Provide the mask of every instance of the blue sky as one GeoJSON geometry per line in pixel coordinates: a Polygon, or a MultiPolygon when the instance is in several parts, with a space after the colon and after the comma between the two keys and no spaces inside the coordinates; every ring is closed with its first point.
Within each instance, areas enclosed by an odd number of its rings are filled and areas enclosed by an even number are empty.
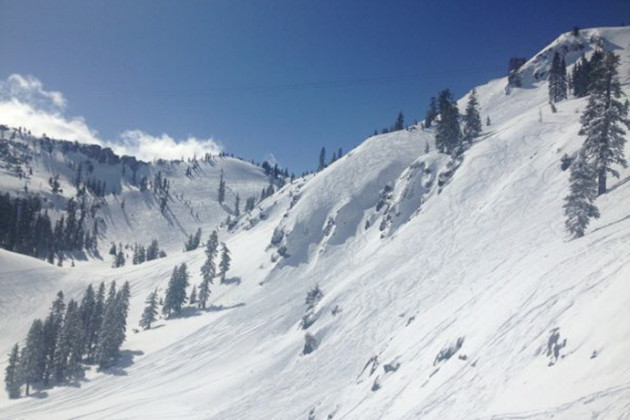
{"type": "Polygon", "coordinates": [[[316,167],[320,148],[350,150],[375,130],[391,125],[400,110],[409,122],[423,117],[430,96],[449,86],[457,98],[476,85],[505,74],[508,60],[512,56],[530,57],[571,27],[616,26],[630,22],[630,1],[507,1],[349,1],[309,0],[255,1],[231,0],[185,1],[138,0],[128,1],[0,1],[0,80],[6,80],[11,74],[28,75],[41,82],[40,90],[61,92],[66,106],[59,112],[69,119],[76,117],[106,141],[125,141],[130,131],[149,140],[166,136],[170,139],[215,139],[229,153],[260,161],[273,153],[280,165],[298,173],[316,167]]]}

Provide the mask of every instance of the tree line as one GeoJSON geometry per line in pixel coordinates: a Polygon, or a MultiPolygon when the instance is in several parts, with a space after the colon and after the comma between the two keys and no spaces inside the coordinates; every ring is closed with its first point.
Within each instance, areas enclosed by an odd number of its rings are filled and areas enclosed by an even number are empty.
{"type": "Polygon", "coordinates": [[[78,251],[85,249],[92,252],[97,253],[97,237],[98,233],[96,223],[91,230],[87,227],[90,211],[85,200],[72,198],[67,201],[64,214],[54,223],[42,205],[42,201],[39,196],[11,197],[8,193],[0,194],[0,247],[15,252],[46,260],[52,264],[57,257],[58,265],[62,264],[65,252],[78,251]]]}
{"type": "Polygon", "coordinates": [[[570,166],[570,192],[565,198],[564,208],[566,219],[565,224],[567,231],[575,237],[583,236],[591,218],[600,218],[600,211],[594,203],[597,197],[607,192],[608,175],[619,178],[619,173],[614,166],[627,167],[624,150],[626,141],[624,127],[630,130],[630,122],[628,118],[629,102],[621,100],[624,95],[620,86],[618,75],[619,56],[611,52],[595,51],[590,60],[582,59],[574,70],[573,85],[579,95],[584,87],[589,95],[588,103],[580,119],[581,127],[578,135],[586,136],[577,156],[570,166]],[[577,77],[579,82],[576,86],[576,75],[583,74],[577,77]],[[582,82],[583,76],[588,83],[582,82]]]}
{"type": "Polygon", "coordinates": [[[113,366],[120,355],[120,348],[126,337],[126,325],[129,308],[130,290],[129,282],[125,282],[122,288],[116,291],[116,282],[111,282],[107,291],[103,282],[96,293],[90,284],[79,303],[72,298],[66,305],[62,290],[58,293],[45,320],[37,319],[33,321],[22,348],[17,342],[13,347],[9,356],[9,363],[5,370],[5,388],[10,398],[19,398],[22,394],[22,386],[28,397],[31,388],[39,389],[83,379],[86,365],[96,364],[100,370],[113,366]]]}

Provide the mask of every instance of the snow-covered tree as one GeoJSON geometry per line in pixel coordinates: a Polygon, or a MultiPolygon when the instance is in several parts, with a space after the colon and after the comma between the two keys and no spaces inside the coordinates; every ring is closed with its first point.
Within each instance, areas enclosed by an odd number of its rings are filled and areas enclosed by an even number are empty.
{"type": "Polygon", "coordinates": [[[185,245],[185,251],[189,251],[197,249],[200,243],[201,239],[201,228],[198,228],[198,229],[195,234],[196,235],[190,235],[185,245]]]}
{"type": "Polygon", "coordinates": [[[452,155],[460,154],[461,150],[462,135],[459,123],[459,111],[456,103],[453,99],[450,91],[447,89],[440,92],[439,99],[439,107],[440,117],[436,127],[436,144],[439,151],[452,155]]]}
{"type": "Polygon", "coordinates": [[[81,377],[83,372],[80,363],[82,358],[83,340],[84,340],[78,305],[75,300],[70,300],[68,303],[64,320],[57,342],[57,349],[55,353],[54,366],[54,378],[57,383],[61,383],[71,378],[77,378],[81,377]]]}
{"type": "Polygon", "coordinates": [[[30,386],[42,380],[46,363],[46,356],[44,346],[43,324],[40,319],[36,319],[32,324],[27,335],[25,347],[22,350],[20,358],[20,364],[24,382],[26,386],[25,392],[28,397],[30,386]]]}
{"type": "Polygon", "coordinates": [[[182,307],[186,302],[187,297],[186,294],[186,289],[188,286],[188,276],[187,267],[184,262],[180,267],[174,267],[171,278],[169,282],[165,297],[164,299],[163,312],[168,318],[172,313],[179,314],[181,311],[182,307]]]}
{"type": "Polygon", "coordinates": [[[190,295],[189,300],[190,305],[194,305],[197,301],[197,292],[196,285],[193,285],[190,295]]]}
{"type": "Polygon", "coordinates": [[[5,375],[4,380],[6,390],[10,399],[20,398],[21,393],[22,378],[20,374],[19,355],[19,347],[17,342],[13,347],[9,356],[8,366],[5,369],[5,375]]]}
{"type": "Polygon", "coordinates": [[[216,257],[218,245],[218,236],[216,231],[213,231],[206,243],[205,255],[206,253],[206,260],[201,268],[202,281],[199,287],[198,304],[199,308],[203,309],[206,307],[210,292],[210,286],[216,274],[216,267],[213,259],[216,257]]]}
{"type": "Polygon", "coordinates": [[[159,255],[159,245],[157,240],[153,239],[150,244],[146,251],[146,260],[149,261],[157,259],[159,255]]]}
{"type": "Polygon", "coordinates": [[[468,144],[472,143],[473,139],[479,136],[482,130],[482,125],[479,113],[479,105],[476,90],[473,89],[469,97],[464,118],[463,138],[468,144]]]}
{"type": "Polygon", "coordinates": [[[218,200],[221,205],[224,202],[225,198],[225,183],[224,179],[223,170],[221,170],[219,183],[218,192],[218,200]]]}
{"type": "Polygon", "coordinates": [[[125,258],[124,254],[122,250],[119,250],[115,257],[114,266],[116,268],[121,267],[125,265],[125,258]]]}
{"type": "Polygon", "coordinates": [[[553,58],[551,67],[549,72],[548,81],[549,100],[551,104],[558,102],[567,98],[567,80],[566,65],[563,57],[562,59],[559,53],[555,52],[553,58]]]}
{"type": "Polygon", "coordinates": [[[52,304],[51,310],[43,325],[43,346],[46,362],[43,374],[43,380],[45,385],[49,385],[49,378],[53,372],[56,354],[59,342],[59,338],[62,328],[66,306],[64,302],[64,295],[62,291],[59,291],[56,298],[52,304]]]}
{"type": "Polygon", "coordinates": [[[630,128],[630,121],[628,117],[628,100],[622,103],[620,99],[623,94],[621,90],[617,74],[617,67],[619,63],[619,57],[611,52],[606,52],[593,71],[593,78],[589,87],[590,95],[587,106],[581,118],[582,127],[580,133],[587,135],[582,148],[588,160],[593,162],[595,166],[598,180],[598,195],[605,193],[607,189],[607,175],[610,174],[615,177],[619,177],[619,172],[613,169],[613,165],[628,166],[624,155],[625,137],[625,132],[622,127],[630,128]]]}
{"type": "Polygon", "coordinates": [[[151,329],[151,324],[157,320],[158,308],[157,310],[158,305],[157,290],[154,290],[147,298],[145,307],[140,320],[139,324],[142,328],[147,329],[151,329]]]}
{"type": "Polygon", "coordinates": [[[221,258],[219,266],[219,274],[221,279],[221,283],[225,283],[226,274],[230,267],[231,262],[231,258],[229,250],[224,242],[222,246],[221,258]]]}
{"type": "Polygon", "coordinates": [[[570,193],[565,199],[564,207],[566,219],[565,224],[567,231],[575,237],[582,237],[589,223],[591,218],[598,218],[600,214],[596,206],[593,204],[597,196],[596,170],[593,164],[587,160],[587,158],[582,154],[571,164],[570,185],[570,193]]]}
{"type": "Polygon", "coordinates": [[[116,346],[117,330],[117,326],[116,283],[112,282],[109,289],[107,300],[105,301],[103,317],[98,337],[98,341],[95,353],[95,362],[99,365],[99,369],[104,369],[113,365],[118,355],[119,350],[116,346]]]}
{"type": "Polygon", "coordinates": [[[104,282],[101,282],[95,298],[94,308],[88,320],[89,326],[86,330],[85,348],[88,362],[93,361],[101,329],[105,308],[105,286],[104,282]]]}
{"type": "Polygon", "coordinates": [[[424,120],[426,128],[430,128],[433,122],[437,116],[438,114],[436,98],[435,97],[431,97],[429,106],[424,120]]]}

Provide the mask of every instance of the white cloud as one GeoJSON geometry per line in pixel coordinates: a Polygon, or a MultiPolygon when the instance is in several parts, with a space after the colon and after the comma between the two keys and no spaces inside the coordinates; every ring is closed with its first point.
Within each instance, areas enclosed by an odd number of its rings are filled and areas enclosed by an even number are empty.
{"type": "Polygon", "coordinates": [[[116,144],[109,144],[117,153],[122,154],[131,155],[143,160],[151,160],[156,158],[173,159],[196,156],[201,158],[205,153],[216,154],[221,153],[222,147],[218,142],[211,139],[199,139],[195,137],[189,137],[184,140],[177,141],[165,133],[158,137],[146,133],[140,130],[127,130],[121,134],[121,140],[116,144]]]}
{"type": "Polygon", "coordinates": [[[223,150],[222,144],[212,139],[199,139],[193,136],[180,140],[175,139],[166,134],[159,136],[153,136],[141,130],[136,129],[124,131],[118,139],[106,140],[99,139],[97,131],[88,126],[83,117],[77,116],[69,117],[64,114],[67,102],[62,93],[45,89],[41,81],[34,77],[12,74],[4,81],[0,81],[0,123],[15,127],[24,127],[37,136],[46,135],[51,138],[99,144],[113,149],[116,153],[134,156],[143,160],[151,160],[155,158],[176,159],[183,157],[202,156],[206,153],[217,154],[223,150]]]}
{"type": "Polygon", "coordinates": [[[27,103],[36,108],[50,112],[59,113],[65,109],[67,104],[65,99],[61,92],[53,91],[49,91],[45,90],[40,80],[30,75],[23,76],[18,74],[11,74],[6,81],[0,82],[0,97],[3,102],[9,100],[14,99],[22,103],[27,103]]]}
{"type": "Polygon", "coordinates": [[[52,138],[74,140],[84,143],[102,143],[97,137],[97,132],[89,128],[82,117],[76,117],[68,119],[59,114],[38,109],[28,104],[14,98],[0,102],[0,123],[15,127],[24,127],[32,132],[33,135],[40,136],[44,134],[52,138]]]}

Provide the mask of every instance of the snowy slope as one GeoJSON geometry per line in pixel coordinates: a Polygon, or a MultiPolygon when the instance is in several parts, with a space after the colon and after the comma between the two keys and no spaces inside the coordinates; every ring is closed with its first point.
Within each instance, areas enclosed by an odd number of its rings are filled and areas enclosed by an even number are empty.
{"type": "MultiPolygon", "coordinates": [[[[262,189],[267,187],[270,181],[261,168],[236,158],[212,156],[207,159],[162,161],[147,163],[128,157],[117,157],[111,150],[92,145],[81,146],[75,143],[33,138],[22,131],[10,136],[6,134],[0,145],[0,191],[22,196],[25,190],[32,194],[38,194],[44,199],[53,219],[58,218],[68,199],[77,195],[77,177],[83,182],[96,181],[104,183],[106,195],[102,198],[87,194],[88,206],[96,209],[94,219],[98,225],[101,255],[106,255],[111,241],[133,246],[134,242],[146,246],[153,239],[158,239],[163,250],[180,251],[187,237],[201,227],[213,228],[225,222],[228,217],[235,218],[235,199],[239,194],[241,211],[246,199],[251,196],[259,197],[262,189]],[[160,196],[151,192],[151,187],[145,192],[140,187],[142,177],[152,182],[158,174],[169,182],[169,197],[164,213],[160,208],[160,196]],[[218,189],[221,172],[227,184],[224,204],[218,203],[218,189]],[[49,180],[57,176],[61,191],[53,195],[49,180]]],[[[107,265],[112,263],[106,258],[107,265]]],[[[91,229],[92,221],[87,227],[91,229]]]]}
{"type": "MultiPolygon", "coordinates": [[[[630,306],[630,214],[630,170],[623,170],[621,179],[612,181],[610,192],[596,200],[602,215],[580,240],[570,240],[564,232],[562,206],[568,187],[568,173],[560,169],[560,156],[575,153],[583,140],[577,134],[586,99],[571,99],[559,104],[557,114],[548,109],[546,81],[535,81],[506,95],[507,79],[497,79],[477,88],[482,109],[493,121],[454,172],[447,159],[434,151],[432,130],[405,131],[373,137],[317,175],[288,185],[241,220],[233,232],[219,231],[234,254],[229,284],[212,287],[212,310],[158,323],[155,329],[134,333],[147,294],[155,287],[165,287],[174,264],[186,261],[197,283],[204,252],[170,253],[167,258],[112,270],[102,264],[86,263],[73,269],[54,267],[7,252],[0,253],[0,291],[13,297],[0,301],[2,350],[24,336],[31,318],[47,311],[41,302],[52,299],[59,286],[76,296],[89,281],[130,280],[132,287],[130,329],[121,366],[115,373],[93,375],[79,387],[47,389],[45,398],[0,399],[0,418],[310,418],[519,418],[630,418],[630,306]],[[314,309],[314,321],[305,332],[301,325],[306,293],[317,283],[325,295],[314,309]],[[307,331],[318,343],[312,354],[302,354],[307,331]],[[556,337],[561,345],[557,359],[546,352],[556,337]],[[37,294],[31,301],[31,282],[37,294]]],[[[583,31],[585,53],[591,53],[591,37],[622,55],[621,80],[630,95],[630,30],[623,27],[583,31]]],[[[545,67],[536,56],[523,67],[523,72],[545,67]]],[[[575,41],[565,34],[543,51],[575,41]]]]}

